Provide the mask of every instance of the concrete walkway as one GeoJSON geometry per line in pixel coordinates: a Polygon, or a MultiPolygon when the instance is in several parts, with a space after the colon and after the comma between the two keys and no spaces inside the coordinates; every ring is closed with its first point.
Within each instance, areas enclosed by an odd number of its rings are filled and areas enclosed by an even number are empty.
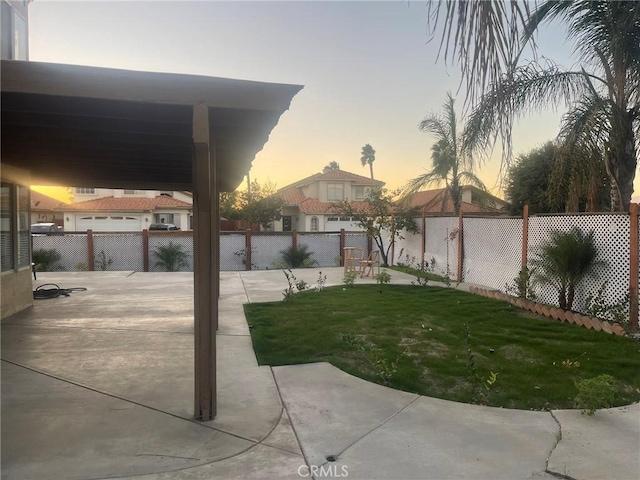
{"type": "MultiPolygon", "coordinates": [[[[312,470],[317,478],[390,479],[507,479],[554,478],[547,471],[577,479],[640,479],[640,410],[637,405],[598,412],[594,417],[586,417],[575,411],[531,412],[465,405],[397,391],[355,378],[326,363],[272,368],[257,365],[242,307],[245,302],[280,300],[286,283],[281,271],[222,273],[218,343],[219,415],[212,423],[193,422],[193,338],[192,273],[85,272],[40,274],[36,284],[54,282],[65,288],[84,285],[89,291],[74,293],[69,297],[36,302],[35,308],[2,321],[2,479],[82,479],[115,478],[171,479],[290,479],[308,478],[312,470]]],[[[296,276],[314,285],[320,270],[327,275],[328,284],[340,284],[343,271],[337,268],[298,270],[296,276]]],[[[412,277],[391,271],[392,283],[410,283],[412,277]]]]}

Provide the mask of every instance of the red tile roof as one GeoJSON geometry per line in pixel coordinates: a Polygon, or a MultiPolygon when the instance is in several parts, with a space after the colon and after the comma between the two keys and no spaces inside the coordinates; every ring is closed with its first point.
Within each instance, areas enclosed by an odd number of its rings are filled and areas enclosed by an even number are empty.
{"type": "MultiPolygon", "coordinates": [[[[428,190],[415,193],[410,198],[410,205],[416,207],[424,208],[426,213],[454,213],[453,200],[449,196],[443,210],[442,205],[445,188],[438,189],[428,190]]],[[[461,202],[461,209],[463,213],[497,213],[502,211],[498,208],[505,203],[502,199],[489,194],[489,197],[494,199],[497,209],[489,205],[484,206],[475,203],[461,202]]],[[[465,190],[471,189],[480,191],[474,187],[469,185],[461,187],[465,190]]]]}
{"type": "Polygon", "coordinates": [[[122,198],[106,197],[79,202],[63,206],[65,210],[100,211],[153,211],[161,208],[166,209],[180,209],[187,210],[192,209],[192,205],[188,203],[166,196],[159,196],[152,198],[122,198]]]}
{"type": "Polygon", "coordinates": [[[61,208],[67,205],[66,203],[37,191],[31,190],[30,193],[31,202],[30,203],[32,211],[37,211],[52,210],[61,208]]]}

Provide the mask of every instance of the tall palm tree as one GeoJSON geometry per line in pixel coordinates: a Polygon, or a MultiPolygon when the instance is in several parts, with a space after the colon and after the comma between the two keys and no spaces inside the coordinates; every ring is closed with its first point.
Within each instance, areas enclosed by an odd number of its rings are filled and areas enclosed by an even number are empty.
{"type": "Polygon", "coordinates": [[[450,197],[454,207],[455,215],[459,214],[462,197],[462,183],[471,184],[486,192],[487,190],[484,184],[473,172],[474,165],[471,157],[462,148],[462,142],[457,132],[457,120],[454,107],[455,101],[449,92],[443,107],[442,114],[428,114],[419,126],[421,131],[433,134],[437,140],[431,148],[432,154],[432,170],[409,181],[403,191],[403,197],[406,198],[428,186],[445,184],[445,188],[442,200],[442,209],[443,211],[450,197]]]}
{"type": "Polygon", "coordinates": [[[367,144],[362,147],[361,158],[361,162],[363,167],[368,164],[370,168],[371,179],[374,179],[373,168],[373,163],[375,160],[375,151],[370,144],[367,144]]]}
{"type": "Polygon", "coordinates": [[[446,0],[440,3],[430,4],[431,17],[437,24],[441,8],[445,9],[442,43],[445,58],[458,57],[471,99],[480,101],[470,118],[470,147],[477,151],[486,151],[493,143],[494,135],[501,135],[508,163],[511,151],[511,129],[514,118],[525,110],[557,105],[561,100],[570,107],[564,118],[559,138],[572,148],[576,145],[588,150],[598,150],[604,158],[610,184],[612,210],[627,211],[631,197],[640,146],[640,2],[546,0],[533,11],[528,11],[528,3],[496,0],[446,0]],[[551,63],[542,64],[535,61],[520,65],[519,60],[526,46],[535,49],[534,37],[540,26],[555,19],[565,23],[582,66],[577,70],[566,70],[551,63]]]}

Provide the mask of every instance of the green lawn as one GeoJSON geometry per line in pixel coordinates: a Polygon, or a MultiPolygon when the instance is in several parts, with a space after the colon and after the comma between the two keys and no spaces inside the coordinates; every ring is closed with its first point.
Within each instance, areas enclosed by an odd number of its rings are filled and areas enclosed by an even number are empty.
{"type": "Polygon", "coordinates": [[[287,302],[248,304],[245,308],[258,361],[264,365],[282,365],[326,361],[356,376],[402,390],[445,399],[522,409],[573,408],[573,400],[577,393],[574,381],[607,373],[617,379],[619,388],[614,405],[628,404],[640,400],[640,342],[533,316],[506,303],[447,288],[389,285],[356,285],[352,288],[332,287],[320,292],[310,291],[299,294],[287,302]],[[488,391],[483,387],[492,372],[497,373],[497,379],[488,391]],[[471,380],[471,363],[475,365],[476,381],[471,380]],[[467,350],[470,343],[472,351],[472,362],[467,350]],[[468,326],[469,336],[465,335],[465,322],[468,326]]]}

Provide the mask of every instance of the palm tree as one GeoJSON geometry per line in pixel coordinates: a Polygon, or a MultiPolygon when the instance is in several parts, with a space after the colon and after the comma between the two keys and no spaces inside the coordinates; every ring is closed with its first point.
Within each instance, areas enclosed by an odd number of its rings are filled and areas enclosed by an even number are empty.
{"type": "Polygon", "coordinates": [[[428,186],[446,184],[442,200],[442,210],[444,211],[448,198],[452,198],[455,214],[459,214],[462,197],[462,189],[463,183],[471,184],[486,192],[487,190],[484,184],[472,171],[474,167],[472,157],[462,150],[462,142],[457,133],[457,120],[454,107],[455,101],[449,92],[441,115],[431,113],[421,122],[419,127],[421,131],[433,134],[436,138],[436,142],[432,147],[432,169],[426,173],[409,181],[403,191],[403,198],[407,198],[413,194],[428,186]]]}
{"type": "Polygon", "coordinates": [[[539,255],[531,261],[534,282],[552,286],[557,290],[560,309],[567,310],[572,309],[576,289],[582,279],[591,274],[596,266],[604,265],[604,262],[596,260],[597,254],[593,231],[585,234],[575,226],[568,232],[552,231],[550,240],[541,245],[539,255]]]}
{"type": "Polygon", "coordinates": [[[361,158],[361,162],[363,167],[368,164],[370,168],[371,179],[374,179],[373,168],[373,163],[375,160],[375,151],[370,144],[366,144],[366,145],[362,147],[361,158]]]}
{"type": "Polygon", "coordinates": [[[188,268],[188,259],[189,255],[184,251],[182,245],[169,242],[169,244],[158,246],[152,253],[158,260],[155,265],[162,267],[168,272],[175,272],[180,270],[180,268],[188,268]]]}
{"type": "Polygon", "coordinates": [[[463,75],[472,101],[480,99],[470,118],[471,132],[469,147],[477,151],[487,151],[497,133],[502,137],[508,163],[511,152],[511,129],[514,118],[525,110],[552,106],[564,101],[570,108],[564,117],[559,139],[571,148],[577,145],[584,150],[599,151],[604,160],[611,188],[611,210],[628,211],[640,147],[640,2],[624,2],[612,0],[591,1],[583,0],[568,1],[546,0],[532,12],[528,10],[528,3],[496,0],[447,0],[429,4],[431,19],[437,23],[440,9],[445,9],[442,43],[445,58],[458,58],[462,66],[463,75]],[[520,57],[527,46],[535,50],[534,36],[541,25],[556,19],[566,24],[577,55],[583,65],[577,71],[566,70],[551,63],[541,64],[535,61],[519,66],[520,57]]]}
{"type": "Polygon", "coordinates": [[[339,163],[335,161],[332,161],[323,168],[323,173],[326,173],[333,170],[338,170],[341,168],[340,167],[339,163]]]}

